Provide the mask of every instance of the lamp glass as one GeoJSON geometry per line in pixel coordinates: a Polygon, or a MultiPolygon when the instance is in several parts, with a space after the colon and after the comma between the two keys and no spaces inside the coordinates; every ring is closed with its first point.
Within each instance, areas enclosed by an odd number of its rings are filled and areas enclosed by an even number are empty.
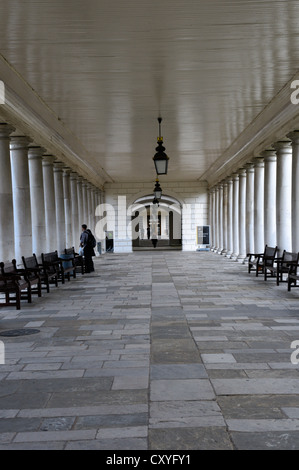
{"type": "Polygon", "coordinates": [[[154,157],[155,169],[156,167],[156,172],[158,175],[162,175],[167,174],[168,164],[168,158],[166,159],[155,159],[154,157]]]}

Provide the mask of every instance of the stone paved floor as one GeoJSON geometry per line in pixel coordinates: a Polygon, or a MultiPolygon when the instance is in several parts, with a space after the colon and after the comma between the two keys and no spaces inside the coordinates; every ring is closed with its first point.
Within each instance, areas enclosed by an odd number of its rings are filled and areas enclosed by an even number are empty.
{"type": "Polygon", "coordinates": [[[267,281],[248,273],[246,266],[213,253],[201,252],[158,252],[108,254],[96,259],[96,273],[83,276],[56,288],[39,299],[35,296],[32,305],[23,302],[21,312],[11,308],[0,309],[0,332],[20,328],[35,328],[40,331],[29,336],[0,337],[5,347],[5,364],[0,365],[0,449],[107,449],[111,450],[262,449],[299,449],[299,366],[291,363],[292,341],[299,340],[299,288],[287,293],[286,283],[277,287],[274,280],[267,281]]]}

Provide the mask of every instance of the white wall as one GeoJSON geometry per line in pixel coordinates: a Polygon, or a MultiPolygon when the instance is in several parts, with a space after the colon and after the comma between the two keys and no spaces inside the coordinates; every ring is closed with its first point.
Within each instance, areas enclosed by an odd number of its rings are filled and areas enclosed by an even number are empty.
{"type": "MultiPolygon", "coordinates": [[[[129,207],[140,197],[153,194],[154,182],[152,183],[107,183],[104,188],[106,208],[106,212],[103,212],[104,207],[98,210],[99,220],[96,229],[97,238],[103,240],[103,236],[100,236],[104,229],[114,231],[114,252],[128,252],[132,251],[132,234],[129,225],[131,219],[129,207]]],[[[186,251],[195,251],[197,247],[196,240],[196,227],[199,225],[207,225],[208,221],[208,198],[207,183],[203,182],[168,182],[160,181],[161,186],[163,191],[163,195],[172,197],[178,200],[182,206],[182,249],[186,251]]]]}

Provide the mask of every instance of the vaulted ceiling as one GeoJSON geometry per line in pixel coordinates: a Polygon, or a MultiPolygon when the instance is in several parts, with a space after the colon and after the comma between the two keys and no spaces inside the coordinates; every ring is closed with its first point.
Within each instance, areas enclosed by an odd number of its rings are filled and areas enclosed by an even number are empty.
{"type": "Polygon", "coordinates": [[[205,179],[212,183],[228,174],[234,166],[245,161],[298,125],[298,108],[290,102],[290,85],[299,71],[299,1],[286,0],[16,0],[0,0],[0,79],[5,83],[6,103],[0,106],[0,119],[14,123],[18,132],[30,134],[36,145],[43,145],[49,153],[55,154],[95,183],[101,185],[106,181],[155,181],[153,160],[158,132],[157,116],[162,115],[162,132],[169,161],[169,172],[162,181],[192,181],[205,179]]]}

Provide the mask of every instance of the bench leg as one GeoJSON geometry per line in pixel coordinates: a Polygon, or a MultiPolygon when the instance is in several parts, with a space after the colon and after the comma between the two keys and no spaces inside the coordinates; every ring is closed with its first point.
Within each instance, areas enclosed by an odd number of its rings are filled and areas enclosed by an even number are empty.
{"type": "Polygon", "coordinates": [[[21,309],[21,293],[22,292],[18,291],[16,293],[16,309],[19,310],[21,309]]]}
{"type": "Polygon", "coordinates": [[[28,303],[32,303],[32,297],[31,286],[29,285],[27,289],[27,291],[28,303]]]}
{"type": "Polygon", "coordinates": [[[42,297],[42,293],[41,280],[38,284],[38,297],[42,297]]]}

